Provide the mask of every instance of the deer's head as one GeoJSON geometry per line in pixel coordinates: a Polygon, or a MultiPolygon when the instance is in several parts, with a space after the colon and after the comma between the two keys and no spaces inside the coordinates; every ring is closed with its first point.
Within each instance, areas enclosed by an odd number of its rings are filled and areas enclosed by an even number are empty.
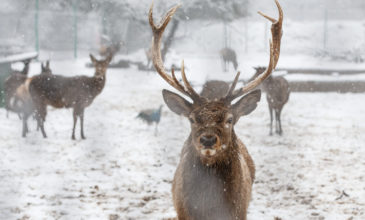
{"type": "Polygon", "coordinates": [[[110,55],[104,60],[98,60],[91,54],[90,53],[90,58],[92,63],[95,68],[95,76],[98,77],[104,77],[109,64],[110,63],[112,59],[112,55],[110,55]]]}
{"type": "Polygon", "coordinates": [[[24,66],[27,66],[31,63],[31,59],[28,59],[23,61],[24,66]]]}
{"type": "Polygon", "coordinates": [[[52,75],[52,71],[50,67],[50,62],[51,61],[47,60],[45,65],[44,66],[42,62],[41,65],[41,74],[50,75],[52,75]]]}
{"type": "Polygon", "coordinates": [[[190,101],[177,94],[167,90],[163,90],[163,97],[165,102],[170,109],[178,115],[182,115],[189,119],[191,126],[191,132],[192,144],[198,154],[203,162],[209,165],[213,164],[221,160],[232,145],[232,141],[235,139],[234,126],[241,116],[250,114],[257,106],[257,102],[260,101],[261,90],[253,90],[266,79],[273,71],[279,58],[283,15],[280,5],[276,0],[276,4],[279,11],[279,17],[278,21],[261,13],[259,13],[272,22],[272,44],[270,41],[270,59],[268,67],[258,76],[254,80],[247,84],[242,88],[235,90],[240,73],[238,72],[234,80],[227,93],[224,97],[217,97],[217,99],[208,99],[198,94],[193,88],[187,80],[184,68],[184,63],[182,61],[181,70],[183,85],[178,81],[173,70],[171,76],[164,70],[160,48],[162,35],[167,25],[179,6],[176,6],[169,10],[158,26],[154,25],[152,13],[153,4],[149,12],[149,21],[153,32],[152,51],[153,62],[156,70],[163,79],[173,87],[193,101],[190,101]],[[237,98],[241,98],[238,101],[234,102],[237,98]]]}

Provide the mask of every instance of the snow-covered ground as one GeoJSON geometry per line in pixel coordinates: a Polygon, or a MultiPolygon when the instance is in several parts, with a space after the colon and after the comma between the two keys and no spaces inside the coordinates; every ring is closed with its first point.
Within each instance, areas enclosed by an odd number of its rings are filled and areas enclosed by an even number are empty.
{"type": "MultiPolygon", "coordinates": [[[[107,82],[104,90],[86,110],[85,129],[87,140],[71,141],[72,115],[71,110],[49,108],[46,124],[49,139],[43,139],[40,133],[35,131],[36,123],[30,119],[31,131],[27,138],[21,138],[21,123],[14,113],[7,119],[5,110],[0,109],[0,219],[161,219],[175,216],[170,192],[173,175],[177,165],[182,144],[189,134],[189,125],[186,119],[179,117],[164,107],[158,135],[154,137],[154,128],[148,126],[135,118],[139,111],[146,108],[156,108],[163,103],[161,89],[170,87],[156,74],[141,72],[133,67],[129,69],[109,69],[107,75],[107,82]]],[[[354,219],[358,220],[365,219],[365,94],[305,93],[293,93],[283,112],[282,119],[284,136],[269,136],[269,117],[266,101],[264,97],[258,107],[252,114],[241,119],[235,128],[238,135],[247,146],[256,164],[257,176],[253,190],[253,197],[249,210],[249,219],[271,220],[276,216],[286,220],[354,219]],[[348,195],[340,198],[343,191],[348,195]]],[[[236,73],[220,73],[220,61],[215,57],[186,58],[188,76],[196,85],[200,85],[207,79],[217,78],[231,81],[236,73]]],[[[51,66],[55,74],[70,75],[83,74],[92,75],[93,70],[85,68],[86,58],[78,61],[65,61],[51,62],[51,66]]],[[[31,69],[32,74],[39,73],[40,64],[32,64],[31,69]]],[[[241,67],[244,71],[257,62],[253,61],[241,67]]],[[[281,64],[291,59],[283,57],[281,64]]],[[[264,56],[264,64],[268,57],[264,56]]]]}

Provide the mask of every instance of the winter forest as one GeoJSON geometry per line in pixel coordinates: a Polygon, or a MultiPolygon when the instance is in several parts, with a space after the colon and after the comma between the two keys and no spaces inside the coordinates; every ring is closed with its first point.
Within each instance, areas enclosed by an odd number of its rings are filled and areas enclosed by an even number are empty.
{"type": "Polygon", "coordinates": [[[365,217],[365,0],[179,0],[1,0],[0,8],[0,220],[54,219],[159,220],[234,220],[361,220],[365,217]]]}

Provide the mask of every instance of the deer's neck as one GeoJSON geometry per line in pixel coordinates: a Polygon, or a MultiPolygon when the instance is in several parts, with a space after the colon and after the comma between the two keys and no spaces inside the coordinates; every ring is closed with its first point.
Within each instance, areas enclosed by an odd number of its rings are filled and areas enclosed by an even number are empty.
{"type": "Polygon", "coordinates": [[[209,166],[203,163],[195,149],[190,145],[190,151],[186,155],[186,163],[184,164],[183,187],[185,202],[189,207],[190,214],[196,218],[192,219],[207,219],[203,216],[210,216],[211,209],[213,207],[220,211],[214,215],[220,215],[218,219],[233,219],[239,210],[234,208],[241,201],[239,196],[241,195],[240,190],[242,190],[240,186],[242,178],[242,173],[240,163],[240,156],[237,143],[233,142],[227,149],[222,158],[219,162],[209,166]]]}
{"type": "Polygon", "coordinates": [[[264,89],[267,90],[269,86],[273,84],[273,78],[271,75],[269,76],[264,80],[262,84],[264,89]]]}
{"type": "Polygon", "coordinates": [[[27,75],[29,71],[29,66],[30,65],[26,64],[21,72],[23,75],[27,75]]]}
{"type": "Polygon", "coordinates": [[[106,79],[106,74],[100,74],[100,75],[95,73],[95,74],[92,78],[92,84],[91,89],[92,87],[92,93],[95,95],[100,94],[103,89],[105,85],[106,79]]]}

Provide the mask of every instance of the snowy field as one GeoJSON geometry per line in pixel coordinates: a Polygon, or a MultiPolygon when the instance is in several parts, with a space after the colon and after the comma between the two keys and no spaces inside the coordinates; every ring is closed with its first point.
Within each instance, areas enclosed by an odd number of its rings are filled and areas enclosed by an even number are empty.
{"type": "MultiPolygon", "coordinates": [[[[72,117],[71,110],[49,108],[45,129],[48,133],[48,139],[43,139],[40,133],[35,131],[35,121],[29,120],[31,131],[27,138],[21,138],[21,123],[15,114],[11,114],[7,120],[5,110],[0,109],[0,196],[0,219],[89,219],[124,219],[162,219],[175,216],[170,192],[173,175],[178,162],[181,148],[189,133],[189,125],[186,119],[177,116],[164,106],[158,135],[154,137],[154,128],[148,126],[135,118],[139,111],[146,108],[157,108],[162,102],[161,88],[170,88],[157,74],[138,71],[133,67],[129,69],[109,69],[107,75],[107,82],[103,91],[86,111],[85,120],[85,132],[87,139],[81,142],[77,126],[77,141],[71,141],[72,117]]],[[[241,119],[235,128],[237,134],[246,145],[256,164],[257,177],[253,187],[253,198],[249,208],[249,219],[271,220],[278,216],[285,220],[336,220],[365,220],[365,94],[305,93],[293,93],[283,111],[282,118],[284,133],[283,137],[269,135],[269,116],[265,97],[252,114],[241,119]],[[344,192],[349,196],[341,196],[344,192]]],[[[233,72],[222,74],[219,60],[207,66],[204,56],[197,59],[186,59],[187,72],[195,85],[201,85],[207,78],[218,78],[230,81],[235,77],[233,72]]],[[[71,75],[81,74],[92,75],[94,70],[85,68],[86,58],[76,62],[70,61],[51,62],[54,74],[71,75]]],[[[39,72],[40,64],[32,64],[31,69],[32,75],[39,72]]],[[[265,56],[264,64],[269,57],[265,56]]],[[[249,67],[240,66],[245,70],[249,67]]]]}

